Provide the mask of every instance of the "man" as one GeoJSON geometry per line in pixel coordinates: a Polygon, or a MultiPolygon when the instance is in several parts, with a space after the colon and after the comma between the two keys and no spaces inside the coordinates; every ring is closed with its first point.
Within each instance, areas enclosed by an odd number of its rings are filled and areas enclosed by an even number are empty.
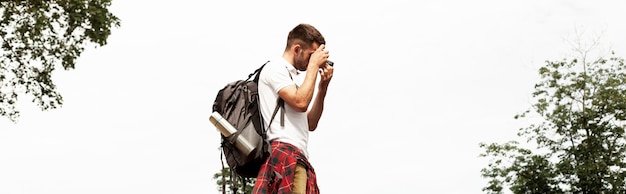
{"type": "Polygon", "coordinates": [[[325,50],[325,40],[319,31],[309,24],[299,24],[288,33],[287,45],[281,59],[273,60],[266,64],[260,75],[258,88],[260,101],[260,110],[266,127],[270,126],[267,136],[272,145],[271,155],[259,172],[253,193],[319,193],[314,170],[308,161],[307,145],[309,132],[316,129],[323,111],[324,101],[329,83],[333,75],[333,67],[328,64],[329,51],[325,50]],[[283,120],[277,115],[270,125],[270,120],[279,98],[284,101],[284,115],[283,120]],[[318,74],[320,78],[317,93],[314,97],[318,74]]]}

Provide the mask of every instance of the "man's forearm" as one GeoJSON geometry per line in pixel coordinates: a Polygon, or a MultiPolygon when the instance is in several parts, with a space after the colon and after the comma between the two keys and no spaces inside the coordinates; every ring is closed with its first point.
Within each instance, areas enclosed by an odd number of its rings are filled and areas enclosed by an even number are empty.
{"type": "Polygon", "coordinates": [[[313,131],[316,129],[324,109],[324,101],[326,93],[326,90],[320,90],[316,96],[315,97],[312,108],[307,112],[308,123],[309,127],[309,131],[313,131]]]}

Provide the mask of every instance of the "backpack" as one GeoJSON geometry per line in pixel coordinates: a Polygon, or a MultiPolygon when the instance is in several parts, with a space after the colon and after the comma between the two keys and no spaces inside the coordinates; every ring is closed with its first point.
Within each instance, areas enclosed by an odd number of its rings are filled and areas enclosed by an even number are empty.
{"type": "MultiPolygon", "coordinates": [[[[270,155],[271,146],[266,137],[267,129],[263,127],[265,126],[259,108],[258,82],[261,71],[268,61],[249,75],[247,79],[243,80],[239,80],[229,83],[222,89],[218,93],[213,105],[213,113],[211,116],[211,121],[219,130],[232,124],[231,133],[225,136],[223,131],[221,137],[221,149],[223,154],[226,158],[231,173],[233,172],[242,177],[247,178],[256,178],[261,167],[270,155]],[[223,122],[219,122],[221,118],[223,122]]],[[[279,109],[285,106],[283,100],[279,98],[278,103],[271,118],[270,123],[274,118],[279,109]]]]}

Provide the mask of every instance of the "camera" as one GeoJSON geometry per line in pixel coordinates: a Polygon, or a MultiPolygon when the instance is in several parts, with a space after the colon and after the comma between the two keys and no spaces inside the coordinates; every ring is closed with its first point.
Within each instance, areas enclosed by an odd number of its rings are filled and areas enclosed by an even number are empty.
{"type": "Polygon", "coordinates": [[[335,63],[329,60],[327,60],[327,62],[329,66],[333,66],[334,64],[335,63]]]}

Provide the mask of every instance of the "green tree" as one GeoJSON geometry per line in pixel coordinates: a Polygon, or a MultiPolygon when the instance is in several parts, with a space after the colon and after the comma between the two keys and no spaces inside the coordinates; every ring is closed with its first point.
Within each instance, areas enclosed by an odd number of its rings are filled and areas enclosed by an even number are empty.
{"type": "Polygon", "coordinates": [[[223,193],[234,194],[251,194],[255,183],[256,178],[245,178],[235,175],[231,174],[230,168],[226,167],[220,172],[214,174],[213,179],[217,180],[216,182],[218,186],[218,191],[223,193]],[[228,189],[225,188],[228,187],[228,189]]]}
{"type": "Polygon", "coordinates": [[[6,0],[0,2],[0,39],[1,43],[0,58],[0,116],[9,118],[14,123],[19,116],[19,112],[15,106],[19,95],[33,95],[33,101],[43,110],[53,109],[62,105],[63,99],[52,80],[52,73],[59,64],[66,70],[73,69],[77,58],[81,55],[85,47],[89,45],[102,46],[106,45],[112,26],[120,27],[120,20],[106,9],[111,5],[111,0],[6,0]]]}
{"type": "Polygon", "coordinates": [[[514,193],[626,193],[626,165],[625,161],[626,143],[624,136],[624,124],[626,120],[626,73],[623,59],[612,53],[608,58],[600,57],[592,61],[586,60],[594,45],[586,49],[574,48],[578,57],[556,61],[546,61],[546,65],[539,69],[540,80],[535,86],[535,91],[532,95],[535,103],[528,110],[514,117],[515,119],[530,118],[531,113],[542,120],[519,130],[517,135],[526,139],[529,146],[535,148],[531,150],[523,147],[516,140],[501,144],[495,143],[481,143],[480,147],[486,151],[479,156],[490,158],[489,165],[481,170],[481,176],[489,180],[487,186],[482,189],[488,193],[502,193],[506,186],[514,193]]]}

